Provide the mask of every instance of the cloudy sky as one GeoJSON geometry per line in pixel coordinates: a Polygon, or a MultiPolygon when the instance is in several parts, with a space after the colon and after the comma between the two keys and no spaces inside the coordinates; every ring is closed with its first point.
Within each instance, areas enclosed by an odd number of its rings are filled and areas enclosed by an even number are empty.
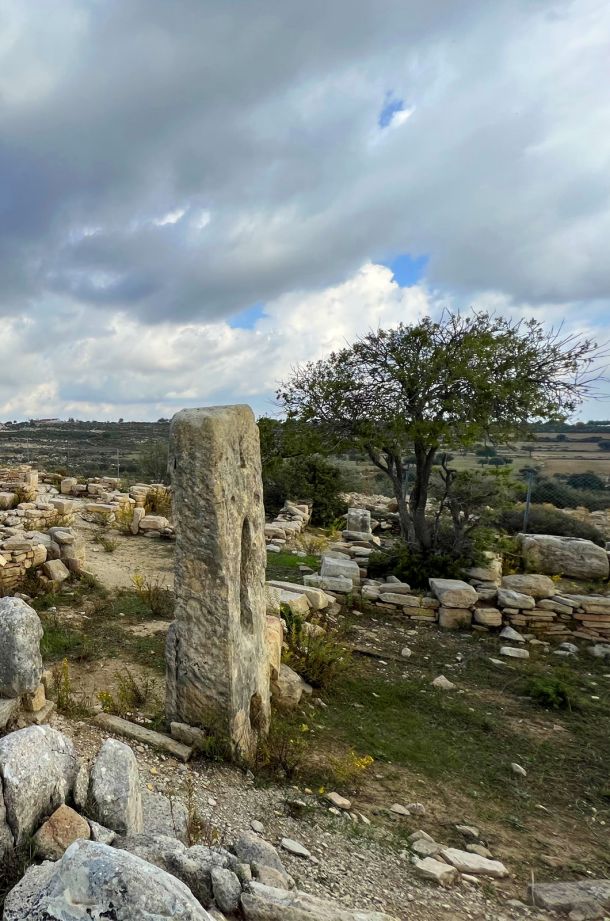
{"type": "MultiPolygon", "coordinates": [[[[610,319],[610,4],[602,0],[189,0],[0,0],[0,418],[61,415],[92,419],[156,419],[184,406],[243,401],[272,414],[274,385],[299,361],[319,357],[370,328],[411,320],[444,307],[489,307],[608,337],[610,319]]],[[[585,418],[610,416],[610,391],[584,409],[585,418]]]]}

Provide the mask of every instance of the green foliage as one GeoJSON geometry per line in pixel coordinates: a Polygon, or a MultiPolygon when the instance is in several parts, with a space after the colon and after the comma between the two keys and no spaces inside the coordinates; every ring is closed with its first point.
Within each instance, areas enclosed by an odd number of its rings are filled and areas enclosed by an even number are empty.
{"type": "Polygon", "coordinates": [[[166,487],[158,486],[149,491],[146,497],[145,504],[146,514],[150,514],[159,515],[168,518],[171,516],[172,506],[171,493],[166,487]]]}
{"type": "Polygon", "coordinates": [[[592,490],[596,491],[605,490],[607,486],[606,482],[598,475],[591,471],[583,473],[575,473],[567,476],[566,481],[569,486],[575,489],[584,490],[592,490]]]}
{"type": "Polygon", "coordinates": [[[536,321],[515,321],[476,311],[467,316],[446,312],[437,322],[428,317],[413,325],[374,331],[323,360],[298,367],[277,393],[291,420],[311,424],[333,441],[365,449],[372,462],[389,477],[398,503],[402,535],[414,550],[435,550],[437,534],[426,510],[434,458],[442,447],[466,447],[482,441],[506,442],[533,421],[561,420],[581,401],[591,377],[586,374],[596,356],[596,347],[590,340],[569,336],[563,339],[536,321]],[[414,476],[408,480],[409,494],[404,502],[403,491],[409,469],[405,455],[415,454],[414,476]]]}
{"type": "Polygon", "coordinates": [[[115,695],[108,691],[99,691],[98,698],[104,711],[123,717],[127,717],[135,711],[141,711],[147,708],[154,708],[159,709],[160,705],[155,693],[155,684],[149,676],[136,678],[129,669],[125,668],[122,672],[115,673],[114,678],[116,685],[115,695]]]}
{"type": "Polygon", "coordinates": [[[101,532],[94,535],[94,542],[100,545],[106,553],[111,553],[115,551],[118,545],[117,540],[101,532]]]}
{"type": "Polygon", "coordinates": [[[541,675],[529,680],[526,689],[526,695],[545,709],[564,710],[580,710],[580,700],[569,683],[564,679],[555,675],[541,675]]]}
{"type": "Polygon", "coordinates": [[[473,566],[475,561],[472,556],[456,557],[451,551],[439,549],[431,553],[424,553],[398,542],[391,550],[374,552],[368,558],[368,575],[372,578],[381,578],[393,575],[415,588],[429,590],[428,578],[462,578],[464,569],[473,566]]]}
{"type": "MultiPolygon", "coordinates": [[[[581,506],[591,510],[602,510],[610,507],[610,490],[593,488],[594,489],[582,489],[576,488],[568,482],[557,476],[551,477],[546,477],[536,474],[533,479],[531,497],[533,503],[549,503],[559,508],[574,508],[581,506]]],[[[525,498],[526,485],[522,484],[520,490],[520,498],[525,498]]]]}
{"type": "Polygon", "coordinates": [[[263,479],[265,506],[267,513],[272,515],[277,514],[287,499],[309,503],[313,506],[311,524],[322,526],[332,523],[345,509],[345,502],[339,497],[344,487],[342,476],[338,467],[319,455],[284,459],[276,458],[271,464],[263,467],[263,479]]]}
{"type": "Polygon", "coordinates": [[[322,688],[327,690],[333,686],[344,672],[349,668],[350,652],[346,647],[339,632],[328,628],[319,633],[312,629],[308,630],[302,619],[284,608],[283,615],[287,620],[286,647],[283,653],[283,661],[301,676],[307,683],[316,688],[322,688]]]}
{"type": "Polygon", "coordinates": [[[146,606],[152,615],[165,618],[172,618],[174,609],[174,596],[172,591],[167,588],[163,581],[159,578],[148,578],[139,573],[135,573],[132,577],[132,582],[137,595],[146,606]]]}
{"type": "Polygon", "coordinates": [[[58,712],[73,719],[80,719],[90,715],[91,709],[82,696],[77,697],[74,691],[68,662],[65,658],[61,663],[55,665],[52,672],[55,701],[58,712]]]}
{"type": "MultiPolygon", "coordinates": [[[[605,545],[605,538],[602,532],[592,525],[566,514],[558,509],[554,509],[547,506],[532,505],[529,512],[528,527],[528,532],[559,536],[581,538],[588,539],[601,546],[605,545]]],[[[499,518],[499,526],[509,534],[515,534],[523,532],[524,506],[509,510],[503,511],[499,518]]]]}

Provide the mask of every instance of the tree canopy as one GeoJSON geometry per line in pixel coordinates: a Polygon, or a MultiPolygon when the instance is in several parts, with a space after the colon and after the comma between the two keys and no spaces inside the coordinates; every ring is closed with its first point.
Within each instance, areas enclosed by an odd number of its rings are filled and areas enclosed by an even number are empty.
{"type": "Polygon", "coordinates": [[[402,534],[411,545],[423,551],[434,549],[434,529],[426,509],[432,470],[439,450],[471,446],[477,442],[499,444],[525,432],[531,423],[564,420],[576,407],[596,376],[594,365],[598,347],[589,339],[547,329],[536,320],[517,321],[481,312],[464,315],[447,311],[437,321],[427,317],[416,323],[371,332],[323,360],[297,367],[277,393],[290,419],[309,423],[339,447],[357,443],[390,479],[398,503],[402,534]],[[412,476],[404,458],[408,452],[415,457],[412,476]]]}

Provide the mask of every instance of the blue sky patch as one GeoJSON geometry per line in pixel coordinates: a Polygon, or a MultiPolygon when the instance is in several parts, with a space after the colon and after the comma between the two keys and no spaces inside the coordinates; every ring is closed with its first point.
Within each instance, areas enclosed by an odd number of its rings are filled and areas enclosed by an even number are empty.
{"type": "Polygon", "coordinates": [[[238,329],[252,329],[261,318],[265,315],[263,303],[257,303],[233,316],[228,321],[230,327],[238,329]]]}
{"type": "Polygon", "coordinates": [[[406,253],[387,259],[381,260],[381,264],[385,265],[391,269],[394,275],[396,281],[400,287],[409,287],[419,282],[423,276],[429,259],[427,255],[414,257],[406,253]]]}
{"type": "Polygon", "coordinates": [[[404,110],[405,108],[404,100],[393,96],[391,92],[386,94],[384,104],[378,118],[378,124],[380,128],[387,128],[391,123],[396,113],[404,110]]]}

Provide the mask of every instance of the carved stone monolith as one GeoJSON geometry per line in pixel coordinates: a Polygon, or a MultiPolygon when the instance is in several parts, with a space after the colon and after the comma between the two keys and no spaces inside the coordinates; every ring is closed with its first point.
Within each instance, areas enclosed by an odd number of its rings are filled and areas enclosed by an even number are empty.
{"type": "Polygon", "coordinates": [[[235,756],[248,757],[254,748],[258,735],[268,732],[270,713],[269,669],[265,641],[266,607],[264,584],[266,561],[259,433],[250,407],[243,405],[180,411],[172,420],[170,435],[170,462],[176,532],[175,585],[175,620],[169,631],[166,652],[167,685],[166,710],[168,719],[206,728],[230,741],[235,756]]]}

